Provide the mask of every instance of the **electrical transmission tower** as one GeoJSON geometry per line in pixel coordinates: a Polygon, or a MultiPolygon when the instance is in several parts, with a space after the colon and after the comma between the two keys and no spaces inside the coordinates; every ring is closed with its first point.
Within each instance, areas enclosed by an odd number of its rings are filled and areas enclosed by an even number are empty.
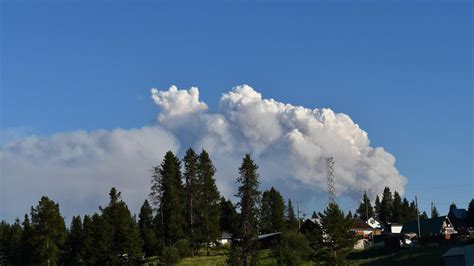
{"type": "Polygon", "coordinates": [[[335,203],[335,192],[334,173],[334,169],[333,167],[335,162],[334,161],[333,157],[327,157],[329,158],[325,158],[326,162],[327,183],[329,198],[329,203],[335,203]]]}

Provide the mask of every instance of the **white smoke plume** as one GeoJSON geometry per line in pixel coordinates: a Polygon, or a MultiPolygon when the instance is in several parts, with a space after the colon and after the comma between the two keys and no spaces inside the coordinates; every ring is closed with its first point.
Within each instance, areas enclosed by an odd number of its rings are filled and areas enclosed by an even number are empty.
{"type": "Polygon", "coordinates": [[[206,149],[210,154],[217,169],[216,178],[219,189],[224,196],[232,197],[236,190],[235,178],[243,154],[250,152],[258,165],[263,187],[274,185],[288,196],[303,192],[321,193],[326,190],[324,157],[333,156],[335,161],[335,181],[337,194],[359,200],[363,189],[370,188],[372,195],[379,194],[386,185],[403,194],[406,180],[395,167],[395,157],[380,147],[371,147],[367,134],[345,114],[335,113],[329,109],[311,109],[278,102],[272,99],[263,99],[262,95],[246,85],[236,87],[221,97],[218,112],[210,112],[206,103],[199,100],[199,90],[194,87],[188,90],[179,90],[174,85],[167,91],[152,89],[152,98],[160,111],[155,125],[145,127],[140,129],[87,132],[82,131],[59,134],[44,138],[33,137],[7,145],[0,150],[3,182],[1,216],[11,217],[20,215],[42,195],[47,194],[71,211],[66,213],[70,215],[79,212],[90,213],[106,200],[107,190],[115,185],[135,211],[149,193],[150,181],[149,169],[160,162],[165,152],[170,149],[181,155],[189,145],[197,150],[206,149]],[[14,200],[18,194],[27,195],[27,202],[14,200]]]}

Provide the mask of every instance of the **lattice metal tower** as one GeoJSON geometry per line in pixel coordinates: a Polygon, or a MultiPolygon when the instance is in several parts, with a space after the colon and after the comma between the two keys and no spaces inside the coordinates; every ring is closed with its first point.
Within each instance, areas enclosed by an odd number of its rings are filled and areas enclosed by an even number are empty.
{"type": "Polygon", "coordinates": [[[329,158],[325,158],[326,162],[327,183],[329,198],[329,203],[335,203],[335,192],[334,173],[334,169],[333,167],[335,162],[334,161],[333,157],[327,157],[329,158]]]}

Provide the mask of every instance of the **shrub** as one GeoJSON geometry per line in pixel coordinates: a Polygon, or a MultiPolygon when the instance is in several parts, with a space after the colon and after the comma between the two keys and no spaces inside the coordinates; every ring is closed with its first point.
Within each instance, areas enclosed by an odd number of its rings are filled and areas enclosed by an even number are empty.
{"type": "Polygon", "coordinates": [[[192,251],[191,248],[189,241],[185,239],[181,239],[176,242],[174,246],[178,251],[179,257],[181,258],[191,256],[192,251]]]}
{"type": "Polygon", "coordinates": [[[173,265],[177,263],[178,263],[179,259],[180,259],[178,250],[176,247],[172,246],[170,247],[164,247],[163,250],[163,262],[167,265],[173,265]]]}
{"type": "Polygon", "coordinates": [[[310,257],[311,254],[311,250],[309,246],[309,243],[305,236],[301,234],[293,232],[287,232],[289,233],[282,234],[280,242],[275,245],[271,250],[273,255],[277,261],[278,265],[299,265],[310,257]]]}

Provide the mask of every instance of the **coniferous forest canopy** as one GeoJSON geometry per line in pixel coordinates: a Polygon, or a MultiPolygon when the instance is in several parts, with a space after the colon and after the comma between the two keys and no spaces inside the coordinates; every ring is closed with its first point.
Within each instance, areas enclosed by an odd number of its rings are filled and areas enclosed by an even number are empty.
{"type": "MultiPolygon", "coordinates": [[[[138,215],[131,213],[120,192],[114,187],[110,188],[108,205],[99,208],[97,212],[83,217],[73,216],[70,224],[66,225],[58,203],[44,195],[20,221],[18,217],[12,225],[3,220],[0,225],[0,265],[34,265],[38,264],[73,265],[138,264],[147,258],[156,256],[165,264],[175,264],[180,258],[195,256],[203,249],[208,257],[211,248],[219,245],[218,241],[224,232],[231,236],[228,260],[229,265],[257,264],[259,245],[257,235],[281,232],[281,240],[270,248],[278,264],[297,265],[304,260],[325,261],[333,265],[342,264],[357,238],[349,230],[355,217],[364,221],[373,216],[383,223],[390,222],[401,224],[418,219],[415,202],[401,197],[397,191],[393,192],[386,186],[381,197],[377,196],[373,205],[365,192],[353,216],[350,210],[346,215],[336,203],[331,203],[321,212],[314,211],[312,217],[319,219],[318,228],[309,232],[299,231],[303,219],[296,213],[291,199],[285,199],[275,186],[264,191],[260,190],[258,167],[249,154],[245,155],[237,171],[235,194],[238,200],[236,204],[220,195],[214,176],[216,170],[208,153],[203,149],[199,154],[189,147],[182,160],[170,151],[165,154],[163,161],[152,169],[150,194],[146,195],[138,215]]],[[[474,199],[468,206],[469,225],[474,226],[474,199]]],[[[438,217],[438,210],[434,206],[430,217],[438,217]]],[[[425,211],[420,218],[429,218],[425,211]]]]}

